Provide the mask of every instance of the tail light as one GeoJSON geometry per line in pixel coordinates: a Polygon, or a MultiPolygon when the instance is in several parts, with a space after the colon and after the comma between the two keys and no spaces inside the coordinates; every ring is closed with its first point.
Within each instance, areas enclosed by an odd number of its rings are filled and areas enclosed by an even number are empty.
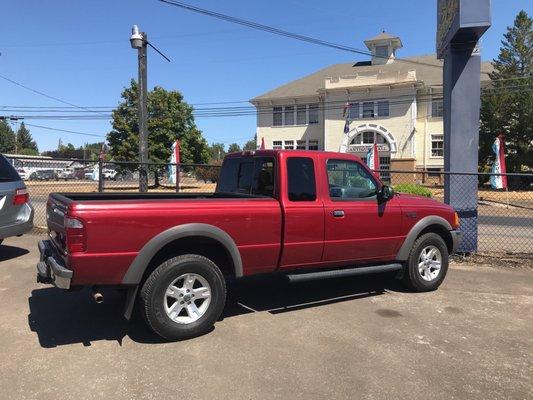
{"type": "Polygon", "coordinates": [[[13,205],[22,205],[28,202],[29,200],[29,194],[27,190],[28,189],[17,189],[13,198],[13,205]]]}
{"type": "Polygon", "coordinates": [[[83,221],[73,217],[67,217],[67,215],[64,219],[64,225],[66,233],[66,245],[68,253],[82,252],[86,251],[86,232],[85,227],[83,221]]]}

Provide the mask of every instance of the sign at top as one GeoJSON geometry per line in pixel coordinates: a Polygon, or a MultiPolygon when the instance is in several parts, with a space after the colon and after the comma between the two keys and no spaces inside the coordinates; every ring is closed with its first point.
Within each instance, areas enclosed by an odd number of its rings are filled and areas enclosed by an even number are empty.
{"type": "Polygon", "coordinates": [[[437,54],[439,58],[443,58],[446,49],[452,44],[467,44],[476,43],[483,34],[491,25],[490,10],[490,0],[437,0],[437,31],[436,40],[437,54]]]}

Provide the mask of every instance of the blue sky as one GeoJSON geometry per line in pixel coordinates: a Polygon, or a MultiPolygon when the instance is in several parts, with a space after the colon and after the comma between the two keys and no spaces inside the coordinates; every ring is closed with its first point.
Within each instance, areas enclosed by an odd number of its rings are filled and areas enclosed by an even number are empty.
{"type": "MultiPolygon", "coordinates": [[[[326,48],[264,33],[192,13],[152,0],[49,0],[12,0],[3,2],[0,29],[0,74],[34,89],[80,106],[115,106],[119,101],[121,91],[137,73],[136,53],[129,45],[130,26],[137,24],[149,34],[149,39],[173,61],[169,64],[151,50],[149,55],[148,84],[182,92],[189,104],[247,100],[286,82],[313,72],[329,64],[362,60],[367,57],[326,48]]],[[[190,4],[333,42],[364,48],[363,41],[384,29],[401,37],[404,47],[398,53],[399,57],[435,53],[436,0],[386,0],[371,2],[359,0],[226,0],[189,0],[190,4]]],[[[195,121],[209,142],[243,143],[255,134],[255,116],[199,118],[195,121]]],[[[492,0],[493,25],[482,40],[482,58],[486,60],[497,56],[502,35],[522,8],[533,15],[533,3],[529,0],[492,0]]],[[[0,79],[0,106],[60,106],[64,105],[0,79]]],[[[83,121],[27,120],[32,124],[105,136],[110,129],[109,121],[101,120],[83,121]]],[[[59,139],[78,145],[99,140],[95,138],[29,127],[41,150],[55,149],[59,139]]]]}

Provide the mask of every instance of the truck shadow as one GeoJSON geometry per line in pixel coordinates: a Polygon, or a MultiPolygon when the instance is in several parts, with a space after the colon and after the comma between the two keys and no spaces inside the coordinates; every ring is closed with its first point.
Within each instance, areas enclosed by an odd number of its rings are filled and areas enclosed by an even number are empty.
{"type": "Polygon", "coordinates": [[[6,261],[19,257],[29,253],[29,250],[22,248],[14,246],[8,245],[4,245],[0,244],[0,262],[5,261],[6,261]]]}
{"type": "MultiPolygon", "coordinates": [[[[138,343],[166,343],[153,333],[136,313],[130,322],[122,317],[125,294],[114,290],[104,290],[105,300],[104,304],[95,304],[91,298],[89,290],[85,289],[78,291],[66,292],[53,288],[45,288],[32,291],[29,303],[28,323],[31,330],[37,334],[40,345],[45,348],[81,343],[85,346],[90,346],[92,342],[103,340],[116,341],[121,345],[125,336],[138,343]]],[[[228,298],[221,320],[244,314],[256,312],[267,312],[274,314],[297,311],[305,308],[325,306],[333,303],[351,301],[384,294],[388,291],[402,291],[404,290],[392,277],[380,276],[357,277],[296,283],[289,283],[286,278],[279,276],[251,277],[228,284],[228,298]]]]}

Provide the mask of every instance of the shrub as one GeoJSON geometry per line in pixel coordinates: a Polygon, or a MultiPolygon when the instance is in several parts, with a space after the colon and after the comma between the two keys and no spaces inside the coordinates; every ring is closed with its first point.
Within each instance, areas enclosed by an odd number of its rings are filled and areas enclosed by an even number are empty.
{"type": "Polygon", "coordinates": [[[210,182],[217,183],[220,172],[219,164],[201,166],[196,168],[194,173],[197,179],[204,181],[204,183],[210,182]]]}
{"type": "Polygon", "coordinates": [[[397,192],[413,194],[422,196],[427,197],[432,197],[432,195],[431,191],[427,188],[423,186],[415,184],[403,183],[405,184],[399,184],[394,186],[394,190],[397,192]]]}

